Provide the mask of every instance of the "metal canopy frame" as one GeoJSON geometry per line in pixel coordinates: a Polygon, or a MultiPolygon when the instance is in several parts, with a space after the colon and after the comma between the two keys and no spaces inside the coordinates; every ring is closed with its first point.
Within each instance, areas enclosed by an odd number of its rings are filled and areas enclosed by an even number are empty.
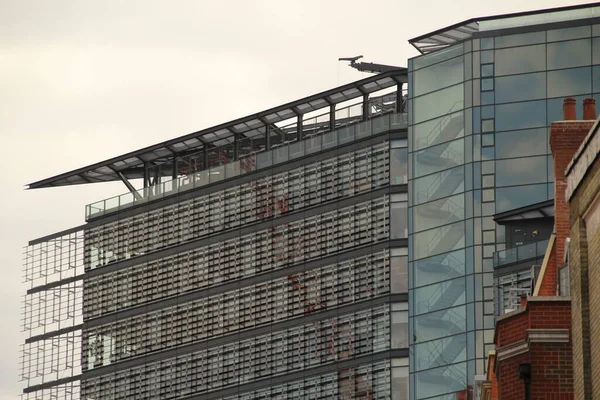
{"type": "Polygon", "coordinates": [[[146,175],[146,167],[161,159],[169,159],[196,152],[233,143],[240,138],[257,136],[267,126],[272,126],[276,123],[300,116],[313,111],[329,107],[391,87],[407,83],[407,68],[398,69],[373,76],[288,103],[254,114],[144,148],[81,168],[28,184],[28,189],[32,189],[114,181],[125,181],[129,179],[149,179],[146,175]]]}
{"type": "Polygon", "coordinates": [[[486,21],[534,15],[555,12],[567,11],[595,7],[600,5],[600,3],[591,3],[587,4],[582,4],[578,5],[514,13],[483,17],[473,18],[464,21],[417,37],[409,40],[409,43],[418,50],[421,54],[425,54],[436,51],[463,41],[472,37],[474,33],[479,31],[479,22],[486,21]]]}

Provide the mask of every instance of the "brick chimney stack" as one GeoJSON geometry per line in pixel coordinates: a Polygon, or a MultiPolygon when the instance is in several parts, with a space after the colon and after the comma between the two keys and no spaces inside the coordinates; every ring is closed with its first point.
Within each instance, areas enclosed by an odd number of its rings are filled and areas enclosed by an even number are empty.
{"type": "Polygon", "coordinates": [[[596,114],[595,99],[591,98],[585,98],[583,104],[583,119],[586,120],[596,120],[596,114]]]}
{"type": "Polygon", "coordinates": [[[563,265],[566,241],[570,234],[569,208],[565,196],[565,192],[567,184],[565,174],[566,169],[581,144],[594,124],[596,115],[595,106],[595,100],[590,98],[585,99],[583,105],[583,113],[585,120],[576,120],[576,98],[565,98],[563,106],[563,121],[552,122],[550,136],[551,149],[554,162],[555,217],[556,251],[553,271],[547,270],[540,288],[540,296],[555,296],[558,282],[556,266],[563,265]]]}

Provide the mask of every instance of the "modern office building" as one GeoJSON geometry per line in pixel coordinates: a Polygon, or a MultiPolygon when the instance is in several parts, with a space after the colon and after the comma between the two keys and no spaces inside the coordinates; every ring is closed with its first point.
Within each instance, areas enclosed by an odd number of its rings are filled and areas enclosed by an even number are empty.
{"type": "Polygon", "coordinates": [[[397,69],[259,113],[31,184],[35,188],[123,180],[131,192],[86,206],[87,224],[31,242],[25,253],[26,280],[32,285],[26,296],[24,326],[30,336],[24,348],[25,399],[70,398],[75,395],[85,399],[230,399],[271,398],[408,399],[408,338],[407,119],[403,109],[402,89],[407,80],[407,69],[397,69]],[[135,191],[130,180],[143,180],[143,188],[135,191]]]}
{"type": "MultiPolygon", "coordinates": [[[[513,246],[527,245],[532,239],[513,241],[513,235],[501,221],[504,213],[537,204],[543,208],[543,202],[554,197],[552,158],[549,149],[549,127],[552,121],[562,120],[562,106],[564,97],[575,97],[580,105],[585,97],[596,97],[600,89],[600,39],[600,6],[595,4],[582,6],[468,20],[411,40],[412,44],[423,54],[408,61],[409,172],[409,291],[411,392],[414,398],[453,399],[455,392],[471,384],[474,377],[485,373],[485,356],[493,349],[494,307],[494,255],[513,246]]],[[[581,119],[582,110],[579,106],[577,118],[581,119]]]]}
{"type": "Polygon", "coordinates": [[[278,107],[31,184],[35,188],[123,180],[130,192],[86,206],[87,224],[31,242],[25,254],[26,280],[31,286],[25,299],[24,327],[29,336],[23,350],[24,399],[81,397],[87,399],[155,398],[221,399],[280,398],[405,399],[409,385],[411,399],[454,399],[465,394],[475,375],[483,375],[486,355],[494,348],[494,264],[509,247],[530,244],[513,238],[501,219],[554,197],[552,160],[548,143],[548,126],[560,118],[563,97],[582,99],[600,93],[600,5],[591,5],[472,19],[409,41],[423,54],[408,61],[408,69],[396,69],[278,107]],[[143,182],[137,191],[132,184],[134,179],[143,182]]]}

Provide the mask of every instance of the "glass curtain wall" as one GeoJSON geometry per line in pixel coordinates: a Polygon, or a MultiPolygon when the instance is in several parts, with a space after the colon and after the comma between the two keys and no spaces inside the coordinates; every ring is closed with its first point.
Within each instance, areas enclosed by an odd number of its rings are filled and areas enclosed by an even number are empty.
{"type": "Polygon", "coordinates": [[[597,98],[600,91],[600,25],[587,25],[561,29],[536,31],[473,39],[439,51],[409,60],[409,297],[411,399],[445,398],[469,385],[476,374],[484,374],[486,354],[493,349],[493,252],[506,249],[504,228],[493,221],[494,214],[550,199],[554,197],[553,166],[549,146],[549,129],[551,122],[562,119],[562,105],[564,97],[575,97],[577,101],[577,117],[582,119],[582,102],[585,97],[597,98]]]}

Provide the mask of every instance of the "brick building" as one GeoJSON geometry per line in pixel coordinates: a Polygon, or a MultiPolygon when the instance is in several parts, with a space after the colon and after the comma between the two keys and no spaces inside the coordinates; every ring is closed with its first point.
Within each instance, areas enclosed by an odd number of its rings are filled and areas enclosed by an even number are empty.
{"type": "Polygon", "coordinates": [[[570,229],[570,242],[568,248],[568,260],[570,273],[573,320],[573,353],[575,398],[579,399],[600,398],[600,344],[597,339],[600,335],[600,271],[597,267],[600,263],[600,193],[600,163],[598,157],[600,146],[600,134],[598,134],[598,121],[582,139],[583,143],[578,148],[575,155],[566,167],[565,196],[570,211],[569,220],[565,219],[561,229],[570,229]]]}
{"type": "MultiPolygon", "coordinates": [[[[585,351],[591,351],[590,343],[584,341],[589,324],[588,288],[581,284],[587,281],[587,264],[580,263],[578,271],[572,270],[573,311],[569,294],[567,259],[566,253],[570,235],[574,237],[569,218],[569,203],[565,197],[565,189],[568,194],[573,193],[577,186],[565,177],[565,173],[581,176],[581,172],[571,172],[577,170],[578,160],[585,162],[593,158],[579,148],[589,142],[588,132],[594,132],[595,122],[595,100],[585,98],[583,106],[583,121],[576,120],[576,101],[572,97],[564,101],[562,121],[554,122],[551,127],[550,142],[554,163],[555,187],[554,216],[554,232],[550,237],[532,295],[522,299],[520,308],[497,318],[494,339],[497,351],[490,355],[486,381],[483,385],[481,399],[573,399],[576,390],[590,389],[590,371],[585,375],[582,370],[590,365],[583,362],[585,351]],[[585,301],[575,293],[585,293],[585,301]],[[574,364],[580,373],[573,373],[574,364]],[[574,316],[572,333],[572,312],[574,316]]],[[[582,204],[587,210],[598,188],[596,181],[595,192],[589,182],[585,190],[580,191],[582,196],[586,196],[582,204]]],[[[571,199],[571,203],[577,200],[576,196],[571,199]]],[[[577,243],[572,241],[571,248],[577,243]]],[[[574,251],[581,256],[581,251],[574,251]]]]}

